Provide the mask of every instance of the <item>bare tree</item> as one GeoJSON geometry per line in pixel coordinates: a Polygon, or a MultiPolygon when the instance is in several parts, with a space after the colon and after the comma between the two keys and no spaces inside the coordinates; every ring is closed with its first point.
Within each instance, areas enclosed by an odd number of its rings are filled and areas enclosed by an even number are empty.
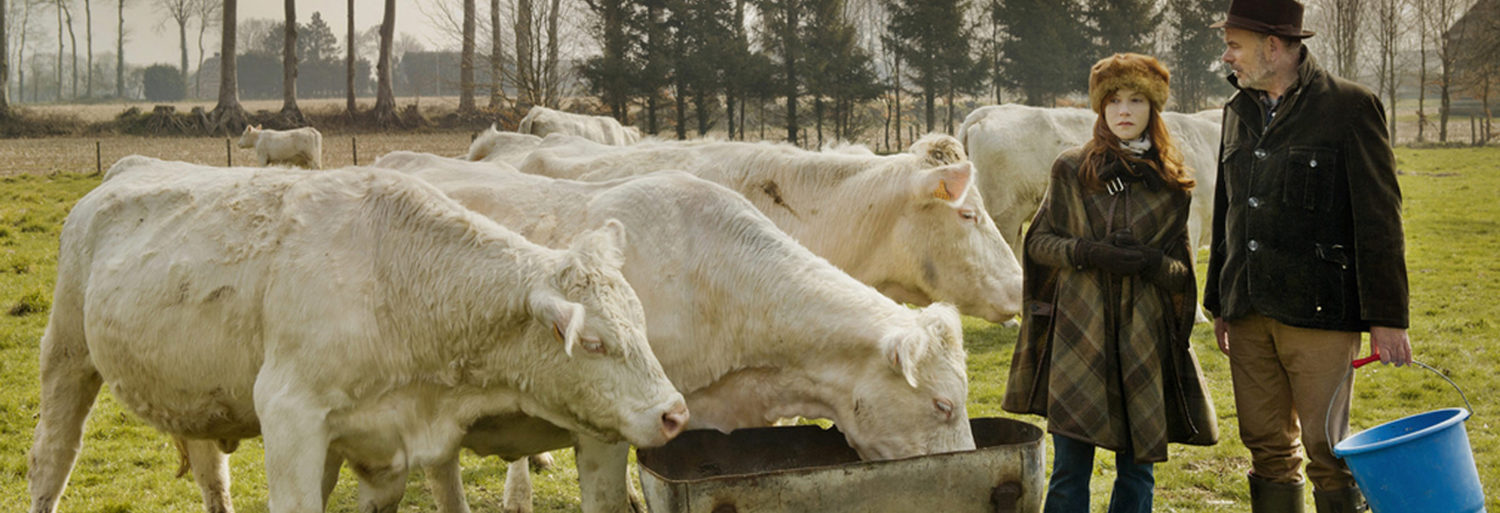
{"type": "Polygon", "coordinates": [[[1427,11],[1429,16],[1425,37],[1429,38],[1438,59],[1440,68],[1436,84],[1439,92],[1439,142],[1447,142],[1448,130],[1454,82],[1453,77],[1459,50],[1453,38],[1449,38],[1449,30],[1454,24],[1458,14],[1469,1],[1463,0],[1428,0],[1427,11]]]}
{"type": "MultiPolygon", "coordinates": [[[[78,57],[77,52],[76,37],[73,26],[74,22],[68,2],[59,3],[67,20],[66,26],[70,43],[69,47],[71,51],[71,98],[75,99],[78,98],[78,57]]],[[[61,96],[61,83],[59,83],[59,96],[61,96]]]]}
{"type": "Polygon", "coordinates": [[[17,46],[17,56],[15,62],[17,72],[18,82],[17,92],[18,94],[17,103],[23,102],[25,98],[26,71],[24,54],[27,48],[27,40],[30,16],[32,11],[32,7],[36,4],[36,0],[22,0],[22,16],[19,28],[19,38],[17,46]]]}
{"type": "Polygon", "coordinates": [[[297,104],[296,80],[298,73],[297,38],[296,0],[284,0],[285,20],[284,24],[283,61],[283,105],[279,115],[290,125],[302,125],[307,123],[297,104]]]}
{"type": "Polygon", "coordinates": [[[476,9],[475,0],[463,0],[462,37],[460,63],[460,94],[458,110],[460,114],[470,114],[475,111],[474,88],[475,90],[474,69],[475,39],[476,27],[476,9]]]}
{"type": "Polygon", "coordinates": [[[0,119],[6,119],[10,117],[10,107],[8,95],[9,71],[9,57],[7,25],[7,20],[6,16],[8,8],[6,0],[0,0],[0,119]]]}
{"type": "Polygon", "coordinates": [[[237,0],[223,0],[223,8],[221,46],[220,86],[218,103],[212,112],[210,118],[215,124],[215,131],[222,130],[226,136],[242,129],[246,124],[246,116],[238,97],[236,54],[237,0]]]}
{"type": "Polygon", "coordinates": [[[394,39],[395,13],[395,0],[385,0],[383,21],[380,26],[380,47],[377,65],[377,98],[372,114],[377,124],[388,125],[398,124],[399,120],[396,115],[395,104],[392,82],[392,46],[394,39]]]}
{"type": "Polygon", "coordinates": [[[1428,33],[1431,22],[1427,6],[1434,0],[1414,0],[1416,4],[1416,17],[1418,22],[1419,58],[1418,75],[1418,132],[1416,138],[1416,142],[1424,142],[1427,122],[1425,107],[1425,100],[1428,82],[1427,77],[1428,33]]]}
{"type": "Polygon", "coordinates": [[[157,8],[165,14],[170,20],[176,24],[179,30],[180,50],[180,69],[183,85],[187,84],[189,58],[187,40],[187,26],[191,21],[194,15],[193,0],[155,0],[157,8]]]}
{"type": "Polygon", "coordinates": [[[65,48],[63,37],[64,32],[63,19],[63,0],[55,1],[58,31],[57,35],[58,49],[56,57],[56,65],[55,69],[57,89],[58,89],[57,99],[61,101],[62,95],[61,93],[63,81],[63,48],[65,48]]]}
{"type": "Polygon", "coordinates": [[[217,0],[193,0],[193,11],[200,24],[197,38],[198,58],[196,69],[200,71],[194,74],[194,98],[201,97],[202,65],[205,57],[204,38],[209,29],[215,27],[215,20],[219,18],[219,11],[222,7],[222,3],[217,0]]]}
{"type": "Polygon", "coordinates": [[[559,44],[560,38],[558,23],[562,11],[561,6],[561,0],[552,0],[550,11],[547,15],[547,53],[543,64],[542,79],[544,102],[554,107],[560,105],[561,95],[561,86],[559,72],[559,44]]]}
{"type": "Polygon", "coordinates": [[[1338,75],[1349,79],[1355,79],[1361,20],[1361,14],[1365,9],[1366,0],[1331,0],[1332,14],[1333,18],[1332,27],[1333,36],[1331,41],[1335,67],[1338,75]]]}
{"type": "Polygon", "coordinates": [[[1409,3],[1405,0],[1372,0],[1375,4],[1373,34],[1377,58],[1376,69],[1378,77],[1377,81],[1379,92],[1384,94],[1388,111],[1388,129],[1391,140],[1395,141],[1397,136],[1396,113],[1397,102],[1396,91],[1399,86],[1397,68],[1401,43],[1405,36],[1405,23],[1407,18],[1409,3]]]}
{"type": "Polygon", "coordinates": [[[356,34],[354,12],[354,0],[347,0],[347,18],[346,81],[346,111],[351,120],[356,113],[355,75],[356,71],[355,54],[356,50],[355,35],[356,34]]]}
{"type": "Polygon", "coordinates": [[[84,0],[85,15],[86,21],[86,73],[87,79],[85,83],[85,89],[84,96],[87,98],[92,97],[93,89],[93,56],[94,52],[93,48],[92,31],[92,13],[91,0],[84,0]]]}
{"type": "Polygon", "coordinates": [[[123,44],[126,32],[123,13],[126,0],[117,0],[117,41],[116,64],[116,98],[124,98],[124,57],[123,44]]]}
{"type": "Polygon", "coordinates": [[[516,0],[514,27],[515,40],[516,82],[518,96],[530,105],[536,105],[541,103],[532,56],[533,41],[532,36],[533,7],[532,0],[516,0]]]}
{"type": "Polygon", "coordinates": [[[500,21],[500,0],[490,0],[491,52],[490,57],[491,79],[491,86],[489,107],[496,110],[500,108],[504,99],[502,83],[503,62],[502,57],[502,33],[500,21]]]}

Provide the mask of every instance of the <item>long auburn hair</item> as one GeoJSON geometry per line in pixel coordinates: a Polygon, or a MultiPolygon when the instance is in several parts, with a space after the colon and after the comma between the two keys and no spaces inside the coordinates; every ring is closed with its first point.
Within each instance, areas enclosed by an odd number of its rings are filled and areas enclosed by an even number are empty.
{"type": "Polygon", "coordinates": [[[1135,156],[1124,149],[1121,141],[1110,129],[1105,115],[1100,112],[1093,127],[1093,137],[1083,147],[1083,161],[1079,169],[1079,178],[1087,188],[1098,190],[1105,189],[1099,177],[1099,170],[1113,158],[1133,167],[1144,166],[1156,173],[1169,187],[1184,191],[1191,189],[1197,184],[1183,164],[1182,156],[1168,131],[1157,106],[1152,104],[1146,133],[1159,157],[1160,162],[1135,156]]]}

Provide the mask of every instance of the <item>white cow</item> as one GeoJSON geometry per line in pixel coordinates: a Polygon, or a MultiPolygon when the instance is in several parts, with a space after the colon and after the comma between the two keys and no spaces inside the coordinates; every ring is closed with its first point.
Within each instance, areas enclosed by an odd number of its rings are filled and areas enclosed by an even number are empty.
{"type": "Polygon", "coordinates": [[[936,301],[953,302],[964,313],[997,322],[1009,319],[1020,309],[1021,271],[1019,263],[991,220],[961,146],[953,137],[933,134],[916,141],[909,153],[886,156],[862,155],[849,151],[825,153],[802,150],[786,144],[723,142],[684,144],[657,143],[594,154],[565,145],[537,148],[523,163],[521,171],[547,176],[594,181],[634,175],[657,169],[681,169],[739,192],[793,238],[860,281],[869,284],[897,301],[923,305],[936,301]]]}
{"type": "MultiPolygon", "coordinates": [[[[571,250],[544,249],[457,204],[423,181],[389,170],[361,168],[315,173],[218,168],[129,156],[117,163],[109,179],[78,202],[64,223],[53,308],[41,345],[41,402],[29,473],[32,513],[53,512],[79,449],[84,421],[102,383],[129,410],[170,435],[231,445],[239,439],[263,435],[271,513],[321,512],[342,460],[349,460],[367,490],[400,492],[410,467],[452,461],[468,426],[478,419],[525,415],[601,439],[660,446],[680,431],[688,419],[682,395],[674,390],[647,344],[642,307],[621,273],[624,229],[617,220],[575,238],[571,250]]],[[[375,504],[390,501],[379,494],[361,499],[375,504]]],[[[207,457],[223,466],[222,453],[207,457]]]]}
{"type": "Polygon", "coordinates": [[[543,139],[534,135],[514,132],[502,131],[493,125],[479,135],[471,144],[465,159],[472,161],[500,162],[513,166],[519,165],[526,155],[541,144],[543,139]]]}
{"type": "MultiPolygon", "coordinates": [[[[686,173],[667,171],[599,183],[549,179],[441,157],[399,152],[382,157],[375,164],[408,170],[433,184],[459,202],[545,245],[564,246],[599,219],[620,219],[628,228],[629,246],[622,271],[641,297],[654,351],[693,412],[689,427],[728,430],[767,425],[779,418],[798,416],[833,419],[863,459],[886,459],[975,448],[965,410],[967,393],[962,331],[956,311],[943,303],[916,310],[905,308],[819,258],[785,234],[738,193],[686,173]]],[[[625,446],[618,445],[606,451],[613,461],[583,460],[578,464],[585,512],[626,508],[625,446]]],[[[472,429],[464,444],[482,454],[491,454],[488,429],[472,429]]],[[[507,475],[508,505],[529,504],[529,498],[510,495],[515,479],[528,479],[523,465],[507,475]]],[[[925,173],[920,191],[936,189],[948,178],[941,169],[925,173]]],[[[597,440],[579,439],[580,458],[599,453],[597,440]]],[[[463,497],[456,481],[450,483],[436,495],[463,497]]]]}
{"type": "Polygon", "coordinates": [[[612,117],[577,114],[556,110],[541,106],[533,106],[518,124],[518,132],[544,137],[550,134],[557,133],[580,136],[599,143],[618,146],[636,143],[642,138],[638,128],[624,126],[612,117]]]}
{"type": "MultiPolygon", "coordinates": [[[[1008,104],[978,108],[966,117],[959,134],[974,164],[989,211],[1000,231],[1010,242],[1017,255],[1021,252],[1021,226],[1035,214],[1048,188],[1048,181],[1053,162],[1064,150],[1084,144],[1091,136],[1097,115],[1092,110],[1069,108],[1045,108],[1008,104]]],[[[1197,183],[1192,192],[1192,209],[1189,221],[1189,237],[1194,248],[1208,241],[1216,178],[1219,125],[1194,115],[1166,112],[1163,117],[1197,183]]]]}
{"type": "Polygon", "coordinates": [[[321,134],[314,127],[304,127],[283,131],[267,129],[263,130],[260,125],[246,127],[238,143],[239,148],[254,148],[259,164],[265,166],[270,164],[295,166],[310,169],[321,169],[321,134]]]}

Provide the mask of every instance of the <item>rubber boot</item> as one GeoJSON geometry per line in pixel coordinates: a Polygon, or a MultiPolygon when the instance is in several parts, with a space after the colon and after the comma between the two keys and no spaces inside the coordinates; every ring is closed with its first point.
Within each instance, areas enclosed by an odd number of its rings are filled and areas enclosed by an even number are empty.
{"type": "Polygon", "coordinates": [[[1252,473],[1247,475],[1249,482],[1252,513],[1304,513],[1303,499],[1304,483],[1300,481],[1294,484],[1277,483],[1262,479],[1252,473]]]}
{"type": "Polygon", "coordinates": [[[1357,487],[1353,486],[1347,488],[1335,490],[1315,490],[1313,494],[1317,513],[1355,513],[1367,511],[1367,506],[1361,493],[1357,487]]]}

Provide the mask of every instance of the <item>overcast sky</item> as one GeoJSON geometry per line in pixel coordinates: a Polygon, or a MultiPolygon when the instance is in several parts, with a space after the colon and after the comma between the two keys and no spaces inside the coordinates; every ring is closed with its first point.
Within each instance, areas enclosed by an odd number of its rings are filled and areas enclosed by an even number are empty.
{"type": "MultiPolygon", "coordinates": [[[[179,45],[176,25],[157,7],[158,0],[126,0],[126,31],[125,54],[127,62],[138,65],[161,63],[176,64],[179,60],[179,45]]],[[[318,11],[342,43],[346,35],[347,0],[297,0],[296,11],[299,23],[305,23],[318,11]]],[[[426,35],[434,30],[427,18],[417,7],[418,0],[396,0],[396,28],[399,33],[409,34],[430,47],[435,45],[426,35]]],[[[113,0],[94,0],[95,51],[113,51],[117,24],[116,5],[113,0]]],[[[275,0],[239,0],[238,17],[242,22],[253,17],[280,20],[284,17],[283,2],[275,0]]],[[[358,31],[380,23],[383,15],[383,2],[378,0],[355,0],[355,24],[358,31]]],[[[196,19],[188,29],[189,60],[197,62],[196,19]]],[[[216,32],[205,38],[205,53],[210,56],[218,53],[219,45],[216,32]]],[[[81,12],[74,12],[79,47],[84,47],[81,12]]],[[[479,16],[488,16],[487,2],[480,2],[479,16]]],[[[49,32],[55,39],[55,28],[49,32]]],[[[55,25],[55,17],[48,19],[55,25]]],[[[429,6],[432,0],[425,0],[429,6]]]]}

